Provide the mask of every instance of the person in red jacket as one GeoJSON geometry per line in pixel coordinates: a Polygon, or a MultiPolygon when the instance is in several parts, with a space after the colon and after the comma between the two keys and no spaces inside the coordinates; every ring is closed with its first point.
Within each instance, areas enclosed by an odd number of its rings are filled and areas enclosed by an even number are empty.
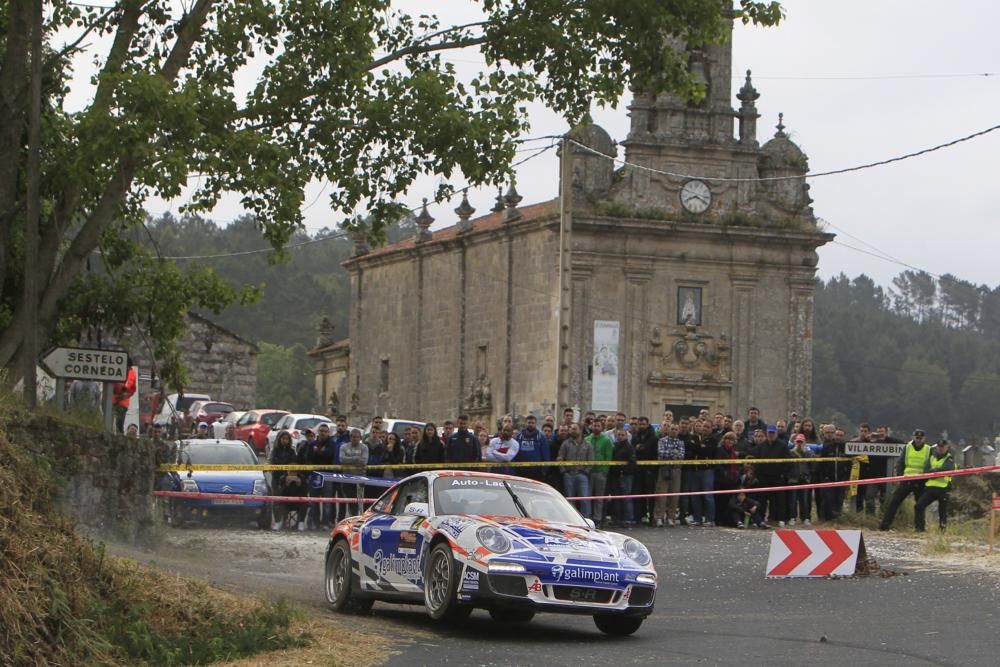
{"type": "Polygon", "coordinates": [[[132,360],[129,356],[127,376],[125,382],[114,383],[112,391],[113,397],[113,409],[115,417],[116,431],[120,433],[124,433],[124,422],[130,403],[131,397],[135,394],[137,386],[137,377],[135,368],[132,365],[132,360]]]}

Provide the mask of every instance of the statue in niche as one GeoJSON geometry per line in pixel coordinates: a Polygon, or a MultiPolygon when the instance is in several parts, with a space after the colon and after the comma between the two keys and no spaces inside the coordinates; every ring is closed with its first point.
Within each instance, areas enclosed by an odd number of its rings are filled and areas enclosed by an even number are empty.
{"type": "Polygon", "coordinates": [[[677,324],[700,326],[702,323],[702,290],[698,287],[678,287],[677,298],[678,309],[677,320],[677,324]]]}

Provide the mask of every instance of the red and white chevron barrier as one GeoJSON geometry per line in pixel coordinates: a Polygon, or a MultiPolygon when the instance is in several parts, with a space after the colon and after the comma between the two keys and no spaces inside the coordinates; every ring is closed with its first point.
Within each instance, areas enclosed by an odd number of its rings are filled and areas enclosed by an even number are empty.
{"type": "Polygon", "coordinates": [[[863,538],[860,530],[775,530],[772,535],[766,571],[766,576],[771,578],[786,577],[806,577],[849,576],[855,573],[858,558],[864,549],[863,538]]]}

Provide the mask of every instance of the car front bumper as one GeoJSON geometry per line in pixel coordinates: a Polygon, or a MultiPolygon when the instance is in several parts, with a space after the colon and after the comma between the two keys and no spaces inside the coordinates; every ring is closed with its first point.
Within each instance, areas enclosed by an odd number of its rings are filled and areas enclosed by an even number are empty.
{"type": "Polygon", "coordinates": [[[646,617],[652,613],[655,601],[656,586],[631,582],[620,585],[610,586],[585,582],[558,582],[546,581],[534,574],[491,574],[468,566],[463,570],[458,595],[459,602],[481,607],[523,609],[531,609],[535,611],[591,615],[601,613],[629,616],[646,617]]]}

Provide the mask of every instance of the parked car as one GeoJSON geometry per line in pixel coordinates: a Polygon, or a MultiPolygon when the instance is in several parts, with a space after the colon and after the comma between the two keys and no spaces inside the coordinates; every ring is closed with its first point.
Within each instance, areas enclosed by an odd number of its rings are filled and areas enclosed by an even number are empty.
{"type": "Polygon", "coordinates": [[[216,421],[210,424],[215,438],[222,439],[226,439],[226,430],[231,423],[234,426],[241,417],[247,413],[244,411],[236,411],[234,410],[216,421]]]}
{"type": "Polygon", "coordinates": [[[175,437],[179,435],[181,424],[189,408],[194,402],[211,400],[210,395],[197,393],[179,394],[175,393],[167,395],[166,400],[161,403],[158,414],[153,421],[163,427],[168,435],[175,437]]]}
{"type": "Polygon", "coordinates": [[[234,411],[232,404],[210,400],[194,401],[188,409],[181,423],[181,429],[183,433],[190,433],[195,431],[197,426],[201,422],[206,422],[210,425],[234,411]]]}
{"type": "MultiPolygon", "coordinates": [[[[214,471],[169,472],[172,491],[264,496],[269,493],[264,471],[214,471]]],[[[188,522],[205,519],[211,514],[240,517],[257,522],[260,527],[267,528],[270,523],[270,512],[267,504],[264,500],[182,498],[170,500],[170,524],[178,527],[188,522]]],[[[244,465],[256,465],[260,463],[253,450],[244,442],[237,440],[181,440],[174,450],[175,461],[178,465],[221,464],[244,465]]]]}
{"type": "MultiPolygon", "coordinates": [[[[406,429],[415,426],[422,429],[426,422],[412,420],[398,419],[383,419],[383,433],[395,432],[401,439],[406,429]]],[[[363,432],[363,436],[367,437],[371,430],[371,423],[363,432]]]]}
{"type": "Polygon", "coordinates": [[[329,538],[325,564],[325,593],[328,604],[337,612],[368,612],[376,600],[423,605],[432,620],[447,622],[467,618],[474,608],[486,609],[498,623],[528,623],[538,611],[591,615],[598,629],[607,634],[621,636],[633,634],[653,611],[658,578],[650,553],[640,541],[626,535],[598,530],[552,487],[530,479],[488,473],[430,470],[395,483],[365,514],[340,521],[329,538]]]}
{"type": "Polygon", "coordinates": [[[247,412],[236,422],[236,437],[250,444],[259,455],[263,455],[267,448],[267,436],[270,431],[280,419],[289,413],[284,410],[258,408],[247,412]]]}
{"type": "Polygon", "coordinates": [[[267,434],[267,441],[265,449],[265,456],[269,456],[270,452],[278,433],[283,430],[287,430],[291,433],[293,447],[297,448],[300,441],[305,439],[304,430],[309,429],[316,431],[320,424],[327,423],[332,432],[336,427],[329,417],[322,415],[299,413],[291,413],[283,416],[267,434]]]}

